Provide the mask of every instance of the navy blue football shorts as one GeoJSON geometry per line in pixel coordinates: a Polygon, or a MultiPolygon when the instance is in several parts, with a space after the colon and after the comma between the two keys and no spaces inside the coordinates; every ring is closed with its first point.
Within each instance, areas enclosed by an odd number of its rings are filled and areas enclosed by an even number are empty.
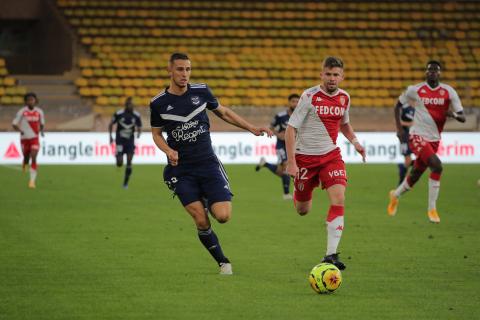
{"type": "Polygon", "coordinates": [[[280,164],[281,164],[287,161],[287,156],[286,149],[284,148],[276,148],[277,159],[277,163],[280,164]]]}
{"type": "Polygon", "coordinates": [[[126,139],[117,139],[116,142],[116,156],[121,156],[124,154],[130,154],[134,153],[135,149],[135,147],[134,140],[126,139]]]}
{"type": "Polygon", "coordinates": [[[199,163],[174,166],[168,164],[164,170],[164,181],[179,199],[184,207],[193,202],[207,200],[210,207],[214,202],[231,201],[233,195],[230,190],[228,178],[224,168],[220,161],[216,157],[199,163]]]}

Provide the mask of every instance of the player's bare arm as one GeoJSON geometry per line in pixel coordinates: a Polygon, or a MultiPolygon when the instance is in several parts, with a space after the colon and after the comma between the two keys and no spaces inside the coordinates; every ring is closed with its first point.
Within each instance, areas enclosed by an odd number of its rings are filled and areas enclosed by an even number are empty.
{"type": "Polygon", "coordinates": [[[340,124],[340,130],[345,137],[354,145],[355,149],[362,157],[362,161],[366,163],[366,157],[365,150],[361,144],[359,142],[350,123],[340,124]]]}
{"type": "Polygon", "coordinates": [[[397,135],[398,139],[402,142],[403,134],[402,123],[400,115],[401,113],[402,103],[399,101],[397,101],[397,103],[394,109],[394,115],[396,127],[397,135]]]}
{"type": "Polygon", "coordinates": [[[19,125],[13,124],[12,127],[13,127],[15,131],[20,132],[21,135],[23,135],[23,131],[17,126],[19,125]]]}
{"type": "Polygon", "coordinates": [[[466,118],[463,112],[464,111],[455,112],[450,110],[447,112],[447,116],[453,118],[458,121],[462,123],[464,123],[466,120],[466,118]]]}
{"type": "Polygon", "coordinates": [[[287,162],[286,173],[291,176],[294,177],[296,176],[299,170],[295,160],[296,129],[288,124],[286,131],[285,132],[286,149],[287,155],[287,162]]]}
{"type": "Polygon", "coordinates": [[[284,141],[285,139],[285,131],[280,131],[282,132],[277,131],[273,131],[276,137],[279,139],[284,141]]]}
{"type": "Polygon", "coordinates": [[[42,124],[40,124],[40,133],[43,138],[45,134],[44,133],[44,125],[42,124]]]}
{"type": "Polygon", "coordinates": [[[141,135],[142,131],[142,127],[138,126],[136,126],[137,135],[137,139],[139,139],[141,135]]]}
{"type": "Polygon", "coordinates": [[[171,165],[174,166],[178,165],[178,159],[179,161],[178,153],[177,151],[169,147],[165,139],[162,134],[162,128],[151,128],[153,139],[155,143],[160,150],[165,153],[171,165]]]}
{"type": "Polygon", "coordinates": [[[113,126],[113,122],[114,121],[110,122],[108,126],[109,134],[109,141],[111,145],[113,142],[112,132],[113,126]]]}
{"type": "Polygon", "coordinates": [[[232,110],[226,107],[219,105],[213,112],[220,118],[226,122],[243,129],[248,131],[257,136],[263,135],[263,133],[266,133],[268,137],[272,137],[273,133],[269,128],[265,127],[257,127],[247,121],[232,110]]]}

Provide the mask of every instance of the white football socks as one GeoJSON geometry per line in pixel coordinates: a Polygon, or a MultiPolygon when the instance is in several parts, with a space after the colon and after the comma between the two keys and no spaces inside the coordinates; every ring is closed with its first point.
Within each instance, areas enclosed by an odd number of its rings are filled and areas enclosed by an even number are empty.
{"type": "Polygon", "coordinates": [[[30,180],[35,182],[37,175],[37,170],[30,168],[30,180]]]}
{"type": "Polygon", "coordinates": [[[404,193],[410,190],[411,188],[408,183],[406,178],[403,181],[397,188],[394,192],[395,196],[398,198],[404,193]]]}
{"type": "Polygon", "coordinates": [[[342,215],[343,216],[338,216],[330,222],[326,221],[327,237],[327,250],[326,255],[329,255],[337,253],[337,249],[341,238],[344,225],[344,216],[342,215]]]}
{"type": "Polygon", "coordinates": [[[428,188],[428,210],[436,209],[436,202],[438,198],[439,194],[440,186],[440,181],[429,178],[428,188]]]}

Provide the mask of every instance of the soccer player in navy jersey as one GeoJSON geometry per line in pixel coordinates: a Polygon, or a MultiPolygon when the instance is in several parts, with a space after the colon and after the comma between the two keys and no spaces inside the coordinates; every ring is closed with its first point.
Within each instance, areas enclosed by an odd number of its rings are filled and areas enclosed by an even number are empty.
{"type": "Polygon", "coordinates": [[[283,191],[283,200],[291,200],[292,196],[290,193],[290,176],[286,172],[287,156],[285,146],[285,131],[288,125],[289,118],[295,109],[299,100],[300,96],[296,94],[291,94],[288,98],[288,107],[287,109],[276,114],[273,119],[270,125],[270,129],[272,130],[277,138],[276,147],[276,152],[278,160],[276,164],[268,163],[264,157],[261,158],[259,163],[254,170],[258,171],[263,167],[267,168],[274,174],[280,177],[282,181],[283,191]]]}
{"type": "Polygon", "coordinates": [[[409,130],[413,123],[414,114],[415,110],[412,106],[411,107],[403,93],[399,98],[395,107],[394,112],[397,134],[400,144],[401,152],[404,157],[404,163],[398,164],[399,170],[399,181],[398,186],[402,183],[406,176],[408,169],[412,163],[412,158],[411,156],[412,152],[408,144],[409,130]]]}
{"type": "Polygon", "coordinates": [[[154,141],[160,150],[166,154],[168,163],[164,170],[164,181],[179,199],[186,210],[192,217],[198,231],[198,238],[219,265],[221,274],[227,275],[232,274],[232,266],[228,258],[224,255],[218,239],[211,227],[208,212],[220,223],[225,223],[230,219],[232,207],[231,202],[232,195],[226,173],[222,165],[215,155],[212,147],[209,129],[210,125],[206,110],[210,110],[223,120],[231,124],[248,131],[257,136],[265,134],[271,137],[273,133],[267,128],[254,126],[228,108],[221,106],[206,84],[190,84],[191,62],[188,56],[182,53],[173,53],[170,58],[168,65],[168,71],[170,78],[170,85],[163,91],[152,99],[150,104],[152,133],[154,141]],[[167,140],[162,136],[163,131],[167,133],[167,140]]]}
{"type": "Polygon", "coordinates": [[[109,134],[110,144],[113,144],[112,131],[113,125],[116,124],[116,133],[115,137],[116,151],[116,165],[120,168],[123,164],[123,157],[125,153],[127,156],[127,162],[124,179],[123,186],[127,190],[130,176],[132,172],[132,161],[135,149],[134,136],[136,129],[137,135],[137,139],[140,137],[142,124],[140,114],[134,110],[134,106],[131,97],[128,97],[125,102],[125,108],[116,112],[113,116],[108,128],[109,128],[109,134]]]}

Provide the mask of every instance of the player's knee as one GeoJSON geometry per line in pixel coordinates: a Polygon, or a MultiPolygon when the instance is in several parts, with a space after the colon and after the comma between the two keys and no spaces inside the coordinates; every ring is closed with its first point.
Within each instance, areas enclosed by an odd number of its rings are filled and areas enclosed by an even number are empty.
{"type": "Polygon", "coordinates": [[[344,205],[345,199],[345,198],[344,194],[339,194],[331,197],[331,204],[334,205],[344,205]]]}
{"type": "Polygon", "coordinates": [[[304,216],[304,215],[308,214],[309,210],[305,208],[297,208],[297,212],[300,216],[304,216]]]}
{"type": "Polygon", "coordinates": [[[228,214],[222,214],[220,215],[219,215],[215,217],[218,222],[222,224],[228,222],[230,219],[230,215],[228,214]]]}
{"type": "Polygon", "coordinates": [[[438,173],[442,173],[443,169],[443,167],[440,161],[439,163],[435,163],[432,167],[432,172],[438,173]]]}
{"type": "Polygon", "coordinates": [[[301,216],[303,216],[309,213],[311,207],[308,203],[306,204],[297,202],[296,206],[295,206],[297,213],[301,216]]]}

